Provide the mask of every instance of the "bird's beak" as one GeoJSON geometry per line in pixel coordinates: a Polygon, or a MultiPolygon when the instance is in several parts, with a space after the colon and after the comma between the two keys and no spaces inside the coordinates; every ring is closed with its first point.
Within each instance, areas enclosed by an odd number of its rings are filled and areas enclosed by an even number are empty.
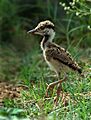
{"type": "Polygon", "coordinates": [[[36,34],[43,36],[43,33],[41,32],[39,32],[37,28],[35,28],[33,29],[28,31],[27,33],[36,34]]]}
{"type": "Polygon", "coordinates": [[[35,29],[31,29],[33,30],[30,30],[26,33],[30,33],[35,34],[37,30],[35,29]]]}

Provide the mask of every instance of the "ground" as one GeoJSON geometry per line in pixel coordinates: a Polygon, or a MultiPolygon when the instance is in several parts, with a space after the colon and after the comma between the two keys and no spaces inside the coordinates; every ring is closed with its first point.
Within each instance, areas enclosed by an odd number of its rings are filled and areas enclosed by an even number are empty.
{"type": "Polygon", "coordinates": [[[53,100],[56,94],[56,87],[54,88],[53,93],[49,92],[49,98],[45,98],[45,92],[48,84],[56,79],[48,76],[51,74],[53,74],[48,67],[45,62],[41,54],[40,50],[34,50],[34,52],[30,52],[27,54],[20,57],[19,53],[16,52],[15,49],[5,47],[3,48],[4,47],[0,48],[3,52],[1,52],[0,63],[1,63],[0,76],[0,105],[2,108],[0,112],[0,115],[2,115],[2,111],[5,110],[4,112],[10,115],[12,116],[16,115],[17,117],[19,112],[22,115],[27,116],[32,119],[40,120],[43,118],[46,120],[68,120],[69,117],[69,120],[90,120],[91,118],[91,90],[91,74],[90,57],[87,59],[84,58],[84,56],[78,57],[78,60],[80,59],[80,63],[79,60],[78,63],[83,67],[84,71],[85,77],[80,77],[78,73],[70,72],[68,74],[68,80],[62,84],[64,96],[66,96],[66,104],[63,104],[61,100],[62,96],[62,93],[60,96],[57,107],[54,105],[54,101],[53,100]],[[12,114],[11,110],[12,111],[14,112],[12,114]],[[13,111],[15,110],[16,112],[13,111]],[[23,114],[22,112],[23,109],[23,114]]]}

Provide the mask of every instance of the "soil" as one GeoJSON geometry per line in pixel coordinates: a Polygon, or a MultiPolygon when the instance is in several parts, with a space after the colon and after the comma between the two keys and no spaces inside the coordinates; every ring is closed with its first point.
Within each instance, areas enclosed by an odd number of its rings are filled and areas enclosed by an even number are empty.
{"type": "Polygon", "coordinates": [[[21,96],[20,93],[22,89],[23,91],[24,87],[22,86],[18,86],[12,83],[4,82],[0,81],[0,107],[4,106],[3,105],[4,98],[5,100],[6,98],[10,99],[8,98],[12,99],[16,99],[20,97],[21,96]]]}

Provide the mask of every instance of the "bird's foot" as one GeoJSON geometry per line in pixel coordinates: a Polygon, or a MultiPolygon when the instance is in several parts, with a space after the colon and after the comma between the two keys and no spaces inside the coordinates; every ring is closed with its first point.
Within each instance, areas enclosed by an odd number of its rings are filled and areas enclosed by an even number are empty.
{"type": "Polygon", "coordinates": [[[51,90],[53,91],[55,85],[52,83],[50,83],[47,87],[45,96],[48,97],[50,97],[48,95],[48,91],[51,90]]]}
{"type": "Polygon", "coordinates": [[[48,91],[51,90],[53,91],[54,86],[58,85],[59,83],[59,86],[57,90],[57,93],[59,96],[60,92],[60,87],[61,83],[65,81],[66,80],[66,76],[64,79],[60,80],[54,82],[49,84],[46,90],[46,92],[45,96],[48,97],[48,91]]]}
{"type": "Polygon", "coordinates": [[[59,99],[56,95],[54,98],[54,106],[57,106],[58,105],[58,101],[59,99]]]}
{"type": "Polygon", "coordinates": [[[68,105],[69,95],[64,93],[63,93],[59,96],[55,96],[54,99],[54,107],[55,107],[59,104],[59,100],[60,101],[63,106],[67,106],[68,105]],[[61,102],[59,99],[59,97],[61,97],[61,102]]]}

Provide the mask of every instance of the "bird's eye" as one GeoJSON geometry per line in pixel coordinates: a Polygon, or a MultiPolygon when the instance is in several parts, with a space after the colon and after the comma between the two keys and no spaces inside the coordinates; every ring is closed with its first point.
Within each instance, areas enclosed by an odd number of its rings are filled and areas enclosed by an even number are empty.
{"type": "Polygon", "coordinates": [[[41,30],[40,26],[37,30],[41,30]]]}
{"type": "Polygon", "coordinates": [[[44,28],[44,26],[41,26],[41,30],[45,29],[44,28]]]}

